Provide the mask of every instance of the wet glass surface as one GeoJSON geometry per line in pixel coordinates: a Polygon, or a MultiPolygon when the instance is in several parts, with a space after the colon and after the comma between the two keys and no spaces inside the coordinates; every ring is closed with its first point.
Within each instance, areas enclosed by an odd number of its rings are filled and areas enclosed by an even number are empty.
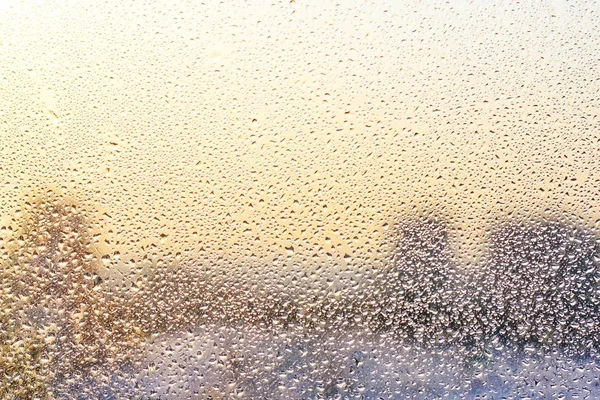
{"type": "Polygon", "coordinates": [[[503,399],[554,398],[600,398],[600,204],[597,197],[600,180],[600,4],[596,2],[362,2],[124,2],[10,1],[0,4],[0,375],[0,397],[10,399],[503,399]]]}

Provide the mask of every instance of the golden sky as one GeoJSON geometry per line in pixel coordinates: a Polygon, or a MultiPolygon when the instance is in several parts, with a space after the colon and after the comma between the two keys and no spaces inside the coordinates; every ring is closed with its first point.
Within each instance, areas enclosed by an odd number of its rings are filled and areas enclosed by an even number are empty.
{"type": "Polygon", "coordinates": [[[110,255],[108,263],[124,271],[146,259],[202,258],[237,263],[287,263],[340,266],[380,261],[386,254],[381,244],[397,217],[418,213],[433,213],[451,222],[456,255],[471,262],[492,223],[510,216],[564,216],[594,228],[600,216],[598,190],[600,179],[600,62],[599,7],[590,2],[529,4],[490,2],[341,2],[296,1],[292,2],[135,2],[110,0],[106,2],[68,1],[21,2],[0,10],[0,143],[2,178],[0,205],[3,225],[15,224],[14,210],[24,194],[54,188],[91,209],[98,220],[98,251],[110,255]]]}

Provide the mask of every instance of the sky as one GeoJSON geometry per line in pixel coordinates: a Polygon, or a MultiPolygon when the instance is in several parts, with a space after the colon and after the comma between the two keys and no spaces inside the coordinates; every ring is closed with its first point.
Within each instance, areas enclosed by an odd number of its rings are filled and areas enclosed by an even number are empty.
{"type": "Polygon", "coordinates": [[[597,230],[600,226],[598,191],[600,180],[600,37],[594,28],[600,25],[599,2],[366,2],[270,1],[213,3],[109,0],[105,2],[69,1],[10,2],[0,7],[0,137],[1,173],[0,224],[9,231],[17,226],[22,202],[52,189],[83,207],[93,215],[95,250],[105,257],[106,268],[129,274],[141,267],[189,259],[219,265],[329,267],[335,271],[385,263],[397,222],[415,215],[432,215],[452,227],[451,243],[459,261],[472,266],[485,254],[486,235],[496,223],[509,219],[561,218],[597,230]]]}

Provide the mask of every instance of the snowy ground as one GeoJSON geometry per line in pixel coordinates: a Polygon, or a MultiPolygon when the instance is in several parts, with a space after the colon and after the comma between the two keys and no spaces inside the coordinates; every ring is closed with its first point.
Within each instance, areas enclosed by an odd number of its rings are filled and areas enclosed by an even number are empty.
{"type": "Polygon", "coordinates": [[[542,355],[532,348],[519,352],[504,348],[472,350],[456,347],[428,350],[407,346],[383,335],[374,336],[363,332],[331,332],[325,329],[308,332],[300,329],[283,332],[258,331],[254,326],[205,326],[178,335],[157,337],[149,343],[146,354],[137,365],[114,367],[111,373],[102,373],[110,382],[82,376],[79,384],[63,382],[58,388],[64,398],[73,398],[76,392],[80,399],[202,399],[208,398],[291,399],[343,398],[354,399],[434,399],[438,398],[495,399],[562,398],[569,399],[600,398],[600,360],[573,360],[557,353],[542,355]]]}

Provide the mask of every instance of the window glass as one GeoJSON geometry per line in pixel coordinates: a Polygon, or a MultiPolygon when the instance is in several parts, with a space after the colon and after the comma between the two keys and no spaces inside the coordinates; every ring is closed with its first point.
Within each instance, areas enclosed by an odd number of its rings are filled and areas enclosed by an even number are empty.
{"type": "Polygon", "coordinates": [[[65,1],[7,1],[0,4],[0,397],[10,399],[265,399],[600,398],[600,201],[600,4],[596,1],[342,1],[65,1]]]}

